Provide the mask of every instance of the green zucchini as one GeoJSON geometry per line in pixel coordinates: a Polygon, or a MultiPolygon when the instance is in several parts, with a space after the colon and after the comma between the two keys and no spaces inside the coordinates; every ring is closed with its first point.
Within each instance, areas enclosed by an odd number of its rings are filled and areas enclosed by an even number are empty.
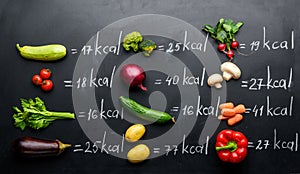
{"type": "Polygon", "coordinates": [[[121,95],[119,99],[122,106],[136,116],[142,119],[152,122],[161,123],[165,123],[171,121],[175,123],[175,118],[168,114],[168,113],[151,109],[144,106],[131,99],[121,95]]]}
{"type": "Polygon", "coordinates": [[[54,44],[38,46],[24,46],[22,47],[18,44],[16,44],[16,46],[20,53],[22,57],[26,58],[27,59],[43,61],[54,61],[58,60],[62,58],[66,55],[66,47],[60,44],[54,44]]]}

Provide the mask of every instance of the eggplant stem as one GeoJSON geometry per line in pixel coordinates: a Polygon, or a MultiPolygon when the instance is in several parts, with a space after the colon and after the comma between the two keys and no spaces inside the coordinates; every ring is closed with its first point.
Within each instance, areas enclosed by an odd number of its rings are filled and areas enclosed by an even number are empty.
{"type": "Polygon", "coordinates": [[[56,140],[58,144],[59,148],[59,153],[57,154],[60,154],[67,148],[71,147],[71,144],[65,144],[58,140],[56,140]]]}

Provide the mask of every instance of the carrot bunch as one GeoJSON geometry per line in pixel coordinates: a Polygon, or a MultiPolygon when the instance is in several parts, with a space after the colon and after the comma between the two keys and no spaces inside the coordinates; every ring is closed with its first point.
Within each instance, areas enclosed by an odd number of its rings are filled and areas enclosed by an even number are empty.
{"type": "Polygon", "coordinates": [[[246,109],[244,105],[242,104],[240,104],[236,106],[231,102],[227,102],[227,103],[220,104],[219,107],[221,110],[221,115],[219,116],[218,117],[219,120],[227,120],[227,124],[230,126],[232,126],[239,122],[243,119],[243,115],[242,114],[246,112],[246,109]]]}

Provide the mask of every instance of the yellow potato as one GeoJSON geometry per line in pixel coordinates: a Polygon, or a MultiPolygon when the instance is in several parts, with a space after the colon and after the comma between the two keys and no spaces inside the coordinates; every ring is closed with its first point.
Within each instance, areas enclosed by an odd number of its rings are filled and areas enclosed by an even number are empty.
{"type": "Polygon", "coordinates": [[[129,142],[135,142],[139,140],[144,134],[146,130],[145,126],[144,126],[141,124],[135,124],[131,126],[127,129],[127,130],[125,134],[125,139],[129,142]]]}
{"type": "Polygon", "coordinates": [[[150,151],[147,145],[143,144],[140,144],[134,147],[128,152],[127,157],[129,162],[133,163],[137,163],[141,162],[145,160],[149,157],[150,153],[150,151]]]}

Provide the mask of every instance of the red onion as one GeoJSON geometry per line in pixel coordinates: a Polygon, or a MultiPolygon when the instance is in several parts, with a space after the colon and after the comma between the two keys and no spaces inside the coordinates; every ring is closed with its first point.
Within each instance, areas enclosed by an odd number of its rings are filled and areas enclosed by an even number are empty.
{"type": "Polygon", "coordinates": [[[135,64],[127,64],[123,66],[120,72],[120,77],[124,82],[126,84],[130,86],[131,87],[138,87],[144,91],[147,91],[147,88],[143,86],[142,82],[145,80],[146,75],[143,69],[139,66],[135,64]]]}

